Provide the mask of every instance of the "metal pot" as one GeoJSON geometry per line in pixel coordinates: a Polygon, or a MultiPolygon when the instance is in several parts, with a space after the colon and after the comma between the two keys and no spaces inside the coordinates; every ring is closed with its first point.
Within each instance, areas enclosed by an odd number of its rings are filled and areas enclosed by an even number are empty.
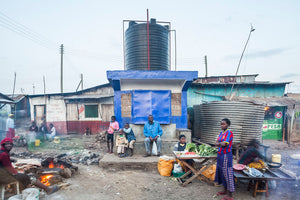
{"type": "Polygon", "coordinates": [[[281,163],[273,162],[269,162],[268,165],[269,168],[272,169],[276,169],[281,167],[283,165],[281,163]]]}

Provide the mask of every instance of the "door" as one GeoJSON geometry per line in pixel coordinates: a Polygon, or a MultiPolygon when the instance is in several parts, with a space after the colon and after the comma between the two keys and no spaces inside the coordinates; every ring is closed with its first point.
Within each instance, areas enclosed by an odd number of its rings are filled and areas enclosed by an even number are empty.
{"type": "Polygon", "coordinates": [[[113,104],[101,104],[101,115],[102,121],[107,122],[111,120],[111,116],[115,115],[114,114],[114,108],[113,104]]]}
{"type": "Polygon", "coordinates": [[[46,109],[45,105],[35,105],[34,108],[34,119],[36,123],[37,126],[40,127],[44,120],[45,122],[46,120],[46,109]]]}

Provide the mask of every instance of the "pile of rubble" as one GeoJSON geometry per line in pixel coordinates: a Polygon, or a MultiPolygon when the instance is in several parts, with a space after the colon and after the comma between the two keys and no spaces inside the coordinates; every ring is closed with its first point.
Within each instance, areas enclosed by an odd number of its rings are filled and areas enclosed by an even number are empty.
{"type": "Polygon", "coordinates": [[[100,160],[100,153],[96,153],[85,149],[84,150],[76,151],[72,151],[58,155],[54,153],[35,153],[35,154],[28,152],[16,153],[12,153],[11,156],[18,158],[35,158],[39,159],[44,160],[50,157],[55,158],[53,159],[58,159],[62,160],[67,163],[73,163],[78,164],[80,163],[86,165],[98,165],[100,160]]]}

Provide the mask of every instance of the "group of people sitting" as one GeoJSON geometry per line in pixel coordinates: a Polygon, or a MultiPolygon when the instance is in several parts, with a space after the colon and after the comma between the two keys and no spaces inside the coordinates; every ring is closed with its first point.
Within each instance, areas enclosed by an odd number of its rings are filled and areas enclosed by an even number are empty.
{"type": "MultiPolygon", "coordinates": [[[[109,127],[107,131],[107,152],[109,153],[113,153],[114,139],[114,133],[118,131],[118,135],[116,136],[116,140],[117,152],[120,158],[121,157],[131,156],[133,155],[134,143],[136,142],[136,138],[134,133],[132,129],[130,128],[128,123],[126,123],[123,129],[119,129],[119,124],[116,120],[116,116],[112,116],[111,121],[109,127]],[[128,154],[126,153],[128,148],[131,152],[128,154]]],[[[155,122],[152,115],[148,115],[148,122],[144,125],[144,129],[143,132],[145,136],[145,140],[144,140],[146,152],[145,157],[151,156],[150,145],[151,143],[155,142],[157,146],[157,156],[160,156],[161,152],[161,144],[162,142],[161,137],[163,133],[163,132],[159,123],[155,122]]]]}
{"type": "Polygon", "coordinates": [[[53,124],[51,122],[49,125],[49,132],[48,130],[46,122],[43,122],[39,128],[34,121],[33,121],[30,127],[29,128],[29,132],[33,133],[35,135],[33,136],[38,136],[38,135],[44,138],[54,138],[56,135],[56,130],[53,124]]]}

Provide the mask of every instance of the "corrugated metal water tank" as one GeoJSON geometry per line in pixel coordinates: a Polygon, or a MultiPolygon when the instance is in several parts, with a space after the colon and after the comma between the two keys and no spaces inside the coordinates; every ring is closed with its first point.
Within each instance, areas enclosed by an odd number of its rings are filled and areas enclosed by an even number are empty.
{"type": "Polygon", "coordinates": [[[262,126],[264,118],[264,113],[265,113],[263,105],[256,105],[252,103],[248,102],[228,101],[219,101],[217,102],[212,102],[194,106],[194,137],[199,138],[202,142],[210,144],[214,144],[221,131],[220,123],[223,118],[227,118],[231,120],[231,125],[228,129],[232,130],[234,136],[233,143],[237,144],[247,145],[252,139],[256,139],[261,140],[262,134],[262,126]]]}
{"type": "MultiPolygon", "coordinates": [[[[141,23],[139,24],[133,21],[129,21],[129,27],[125,33],[125,70],[148,70],[148,51],[147,28],[147,23],[141,23]]],[[[149,38],[150,60],[150,70],[169,70],[169,26],[164,26],[157,24],[155,19],[151,19],[149,23],[149,38]]]]}

